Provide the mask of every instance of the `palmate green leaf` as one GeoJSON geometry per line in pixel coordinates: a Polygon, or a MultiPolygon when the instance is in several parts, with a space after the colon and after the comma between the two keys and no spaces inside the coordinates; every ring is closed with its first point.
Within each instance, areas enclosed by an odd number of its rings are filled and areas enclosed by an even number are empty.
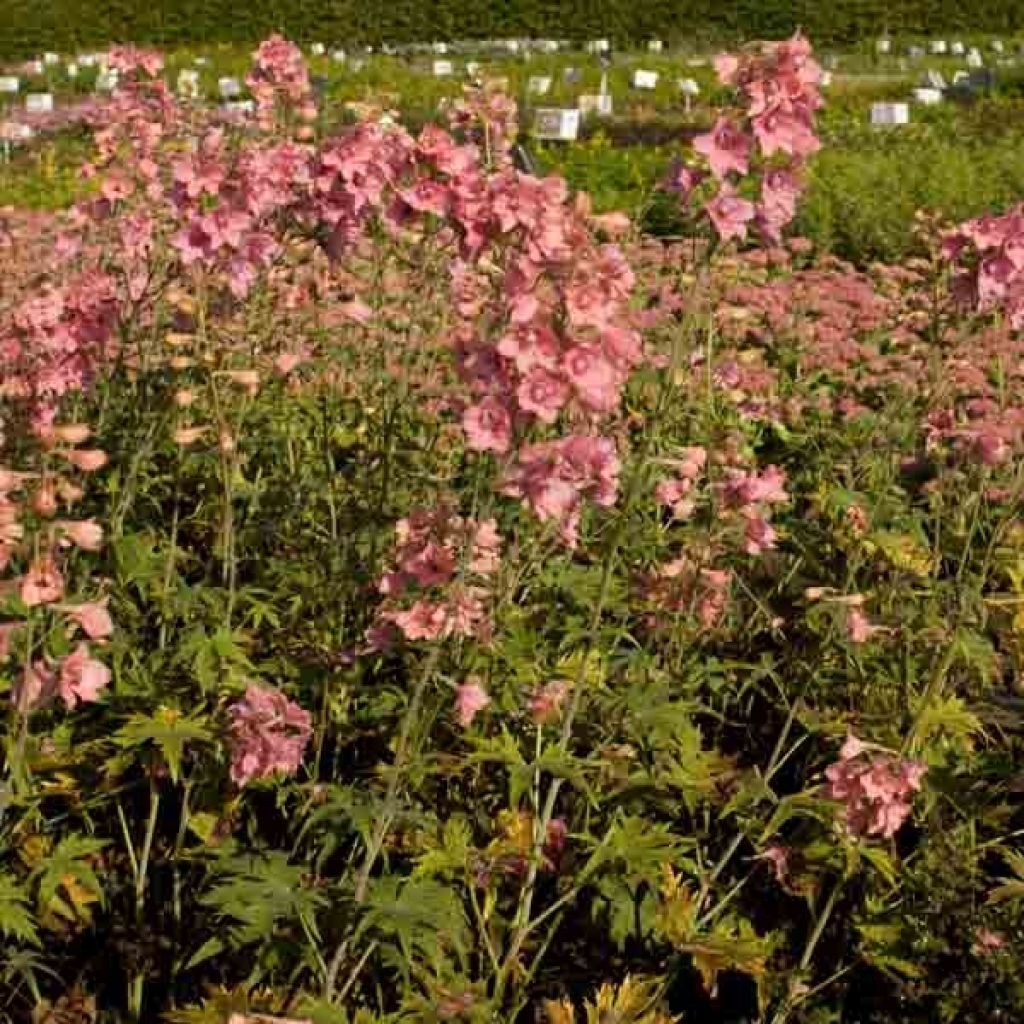
{"type": "Polygon", "coordinates": [[[442,878],[461,875],[465,870],[473,848],[471,830],[465,819],[461,817],[452,817],[445,823],[439,845],[428,850],[417,859],[413,872],[413,878],[437,877],[442,878]]]}
{"type": "Polygon", "coordinates": [[[631,936],[642,936],[648,934],[655,923],[657,911],[657,902],[654,890],[647,886],[639,896],[621,877],[610,875],[597,882],[596,887],[601,899],[593,901],[593,911],[595,915],[607,914],[608,937],[620,951],[631,936]]]}
{"type": "Polygon", "coordinates": [[[692,848],[693,842],[673,835],[669,825],[621,813],[603,836],[593,840],[594,850],[588,871],[596,871],[612,865],[625,867],[621,874],[636,881],[645,880],[654,885],[659,882],[665,865],[690,866],[689,859],[681,856],[685,848],[692,848]]]}
{"type": "Polygon", "coordinates": [[[209,728],[197,717],[186,715],[173,708],[161,707],[151,715],[133,715],[114,736],[114,742],[124,750],[152,744],[158,748],[166,762],[173,781],[178,782],[180,777],[181,763],[186,744],[212,742],[214,737],[209,728]]]}
{"type": "Polygon", "coordinates": [[[904,929],[903,924],[883,921],[858,924],[857,928],[862,940],[864,958],[873,965],[883,970],[908,978],[920,977],[923,973],[921,967],[900,956],[900,948],[904,940],[904,929]]]}
{"type": "Polygon", "coordinates": [[[18,939],[35,945],[39,944],[37,927],[29,908],[29,895],[13,876],[0,872],[0,932],[6,939],[18,939]]]}
{"type": "Polygon", "coordinates": [[[469,944],[469,930],[463,906],[453,886],[425,878],[404,879],[393,876],[386,876],[374,881],[366,901],[367,911],[357,930],[356,939],[368,933],[392,945],[405,961],[423,960],[438,961],[453,950],[462,958],[469,944]]]}
{"type": "Polygon", "coordinates": [[[882,877],[889,886],[896,886],[898,878],[897,866],[891,854],[885,848],[868,843],[861,843],[856,846],[857,856],[867,861],[882,877]]]}
{"type": "Polygon", "coordinates": [[[968,754],[973,748],[974,737],[984,729],[977,716],[968,710],[962,698],[956,696],[944,697],[935,695],[926,702],[921,701],[914,707],[915,719],[913,738],[916,747],[926,747],[934,743],[939,743],[963,755],[968,754]]]}
{"type": "Polygon", "coordinates": [[[135,587],[142,593],[145,593],[162,581],[166,566],[166,556],[158,550],[155,536],[145,533],[128,533],[114,539],[112,548],[118,579],[135,587]]]}
{"type": "Polygon", "coordinates": [[[195,626],[180,643],[180,655],[185,660],[202,689],[207,692],[217,689],[239,685],[256,671],[245,653],[243,645],[244,635],[238,631],[230,631],[222,627],[209,634],[203,626],[195,626]]]}
{"type": "Polygon", "coordinates": [[[107,842],[82,836],[71,835],[64,838],[31,873],[29,877],[36,886],[36,900],[39,913],[46,916],[57,915],[70,920],[89,917],[88,904],[92,902],[103,904],[103,891],[90,860],[106,847],[107,842]]]}
{"type": "Polygon", "coordinates": [[[468,761],[472,763],[488,763],[504,765],[509,773],[510,805],[514,807],[518,805],[522,796],[532,784],[533,775],[531,766],[524,759],[517,740],[506,728],[502,728],[501,733],[493,736],[475,738],[475,749],[469,754],[468,761]]]}
{"type": "Polygon", "coordinates": [[[316,844],[317,852],[314,865],[319,867],[342,846],[352,841],[357,834],[367,843],[380,807],[368,794],[349,787],[331,786],[325,801],[310,814],[300,829],[297,842],[310,840],[316,844]]]}
{"type": "Polygon", "coordinates": [[[229,945],[239,948],[271,937],[281,922],[304,923],[316,938],[315,914],[327,901],[326,893],[305,886],[304,879],[308,869],[302,864],[290,864],[285,853],[274,852],[264,855],[224,857],[214,868],[222,879],[200,901],[225,920],[229,945]]]}

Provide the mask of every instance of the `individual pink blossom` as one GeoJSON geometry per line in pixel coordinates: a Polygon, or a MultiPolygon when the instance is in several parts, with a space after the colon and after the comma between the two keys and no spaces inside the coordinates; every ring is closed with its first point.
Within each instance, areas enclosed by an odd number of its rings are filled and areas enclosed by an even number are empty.
{"type": "Polygon", "coordinates": [[[56,689],[68,708],[74,708],[77,702],[88,703],[98,700],[100,692],[106,688],[110,681],[111,675],[110,670],[102,663],[91,657],[87,645],[82,643],[69,655],[62,660],[59,666],[56,689]]]}
{"type": "Polygon", "coordinates": [[[478,679],[472,678],[467,680],[456,688],[456,716],[462,728],[468,728],[477,714],[491,703],[491,699],[478,679]]]}
{"type": "Polygon", "coordinates": [[[570,691],[569,683],[563,680],[554,680],[545,683],[538,687],[531,696],[528,702],[527,707],[534,722],[539,725],[547,724],[557,718],[570,691]]]}
{"type": "Polygon", "coordinates": [[[848,637],[853,644],[865,644],[873,635],[892,632],[888,628],[872,623],[861,609],[856,606],[850,606],[847,611],[846,624],[848,637]]]}
{"type": "Polygon", "coordinates": [[[564,357],[564,368],[566,377],[572,384],[585,408],[598,412],[608,412],[615,408],[619,399],[619,381],[614,366],[608,361],[600,348],[595,345],[578,345],[569,350],[564,357]]]}
{"type": "Polygon", "coordinates": [[[765,848],[762,858],[770,864],[775,878],[780,883],[785,885],[788,880],[790,851],[778,844],[772,844],[765,848]]]}
{"type": "Polygon", "coordinates": [[[747,232],[747,226],[755,217],[756,211],[753,203],[736,195],[730,187],[724,185],[719,193],[705,205],[705,211],[710,219],[715,230],[724,243],[732,239],[745,239],[747,232]]]}
{"type": "Polygon", "coordinates": [[[491,451],[502,453],[508,451],[511,441],[511,418],[507,409],[498,398],[488,397],[466,409],[462,421],[468,445],[471,449],[478,451],[491,451]]]}
{"type": "Polygon", "coordinates": [[[678,160],[672,167],[663,185],[666,191],[677,194],[683,206],[687,204],[699,186],[707,176],[707,172],[699,169],[690,167],[678,160]]]}
{"type": "Polygon", "coordinates": [[[112,635],[114,628],[113,621],[107,608],[107,600],[97,602],[89,602],[77,605],[70,605],[62,606],[60,610],[79,626],[89,639],[96,640],[105,639],[112,635]]]}
{"type": "Polygon", "coordinates": [[[230,776],[235,785],[243,786],[255,779],[267,778],[278,774],[293,775],[299,770],[304,751],[312,735],[311,715],[275,688],[249,683],[246,688],[244,698],[229,707],[229,721],[231,760],[230,776]]]}
{"type": "Polygon", "coordinates": [[[93,472],[105,466],[108,461],[108,457],[106,453],[100,450],[73,450],[62,453],[66,459],[83,472],[93,472]]]}
{"type": "Polygon", "coordinates": [[[552,818],[547,827],[545,835],[545,842],[542,848],[543,869],[550,872],[558,870],[569,836],[568,827],[564,819],[560,818],[552,818]]]}
{"type": "Polygon", "coordinates": [[[840,749],[840,759],[843,761],[848,761],[856,759],[867,753],[870,749],[868,745],[851,733],[849,733],[840,749]]]}
{"type": "Polygon", "coordinates": [[[771,464],[761,472],[730,469],[727,473],[723,494],[727,504],[736,507],[758,504],[782,504],[789,500],[784,487],[786,478],[784,471],[771,464]]]}
{"type": "Polygon", "coordinates": [[[57,678],[52,668],[43,661],[38,660],[26,666],[17,681],[12,692],[12,702],[20,712],[25,713],[44,706],[52,700],[57,691],[57,678]]]}
{"type": "Polygon", "coordinates": [[[60,520],[56,523],[65,536],[77,547],[84,551],[95,552],[101,549],[104,535],[102,526],[93,520],[79,521],[60,520]]]}
{"type": "Polygon", "coordinates": [[[569,389],[563,377],[541,367],[534,367],[528,372],[519,385],[517,396],[520,408],[535,415],[540,421],[549,424],[554,423],[569,397],[569,389]]]}
{"type": "Polygon", "coordinates": [[[985,927],[980,927],[975,930],[972,952],[975,956],[984,957],[989,956],[1005,947],[1006,943],[1005,937],[1001,934],[985,927]]]}
{"type": "Polygon", "coordinates": [[[726,85],[731,85],[735,83],[736,77],[740,67],[740,59],[733,55],[728,53],[718,53],[713,60],[713,66],[720,82],[726,85]]]}
{"type": "Polygon", "coordinates": [[[733,172],[743,176],[748,170],[751,145],[750,139],[728,118],[720,117],[710,132],[697,136],[693,141],[693,149],[706,157],[712,172],[717,179],[724,180],[733,172]]]}
{"type": "Polygon", "coordinates": [[[744,550],[748,555],[756,556],[775,548],[777,535],[768,518],[756,509],[747,509],[743,511],[744,529],[744,550]]]}
{"type": "Polygon", "coordinates": [[[22,580],[20,591],[21,600],[29,607],[50,604],[60,600],[64,592],[64,580],[54,560],[48,555],[34,562],[22,580]]]}

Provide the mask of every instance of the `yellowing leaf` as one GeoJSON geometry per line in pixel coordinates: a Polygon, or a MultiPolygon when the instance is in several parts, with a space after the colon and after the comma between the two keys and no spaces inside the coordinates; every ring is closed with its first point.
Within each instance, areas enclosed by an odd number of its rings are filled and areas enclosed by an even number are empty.
{"type": "Polygon", "coordinates": [[[688,941],[695,934],[698,908],[695,896],[691,888],[666,864],[663,869],[663,879],[660,892],[661,899],[656,918],[656,927],[667,941],[677,946],[688,941]]]}
{"type": "Polygon", "coordinates": [[[548,1024],[574,1024],[575,1017],[572,1003],[567,1000],[556,1001],[554,1000],[546,1000],[543,1004],[545,1016],[548,1024]]]}
{"type": "Polygon", "coordinates": [[[932,574],[934,567],[934,560],[930,551],[920,540],[910,535],[885,532],[879,532],[866,539],[864,543],[869,552],[879,552],[896,568],[922,578],[932,574]]]}

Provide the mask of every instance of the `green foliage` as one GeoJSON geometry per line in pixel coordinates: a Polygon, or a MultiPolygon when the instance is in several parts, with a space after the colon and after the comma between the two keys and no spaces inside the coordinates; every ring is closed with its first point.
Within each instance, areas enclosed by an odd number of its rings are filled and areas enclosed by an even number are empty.
{"type": "Polygon", "coordinates": [[[20,939],[34,944],[38,943],[38,931],[29,906],[29,895],[16,879],[6,874],[0,874],[0,930],[7,939],[20,939]]]}
{"type": "Polygon", "coordinates": [[[388,3],[353,0],[255,0],[241,8],[225,0],[155,0],[145,5],[134,0],[35,0],[11,5],[0,25],[0,53],[8,56],[27,55],[49,48],[68,51],[117,40],[146,41],[168,46],[186,43],[251,42],[278,29],[297,39],[364,43],[428,41],[437,38],[500,38],[523,35],[586,38],[611,35],[618,44],[655,37],[673,39],[780,38],[800,27],[823,45],[848,43],[887,29],[894,33],[1011,32],[1019,28],[1017,7],[1013,0],[985,0],[968,8],[948,0],[907,0],[894,6],[879,0],[841,0],[825,5],[798,0],[750,0],[724,5],[703,0],[630,2],[626,0],[517,0],[504,4],[454,0],[399,0],[388,3]]]}
{"type": "MultiPolygon", "coordinates": [[[[955,315],[938,265],[927,264],[910,290],[889,270],[870,278],[725,254],[709,266],[649,239],[625,241],[638,270],[636,309],[651,314],[644,339],[660,357],[637,373],[608,428],[621,460],[617,503],[586,508],[575,549],[502,491],[505,460],[463,444],[452,355],[451,252],[429,235],[382,234],[335,265],[303,234],[281,250],[277,275],[242,301],[217,292],[208,276],[182,276],[137,320],[125,315],[115,362],[91,394],[71,398],[60,421],[89,423],[110,464],[86,480],[82,505],[110,534],[102,551],[69,551],[65,606],[94,567],[116,627],[94,650],[112,674],[97,701],[7,709],[0,844],[0,1015],[68,1002],[79,979],[113,1022],[222,1022],[233,1013],[347,1024],[521,1021],[666,1024],[677,1014],[710,1024],[985,1022],[1024,1015],[1020,685],[1024,564],[1019,465],[980,466],[932,438],[928,416],[954,399],[946,353],[961,341],[980,345],[999,330],[955,315]],[[367,642],[409,513],[444,500],[462,516],[493,520],[503,542],[481,634],[371,648],[367,642]],[[894,835],[858,835],[824,782],[848,731],[871,742],[871,756],[921,759],[928,772],[894,835]],[[311,736],[298,766],[239,783],[231,708],[250,682],[276,687],[310,716],[311,736]],[[775,544],[754,554],[729,494],[737,469],[782,469],[787,495],[772,508],[775,544]],[[688,512],[672,517],[656,496],[684,450],[700,445],[709,454],[688,512]],[[470,680],[488,696],[470,723],[458,701],[470,680]],[[878,631],[856,637],[850,610],[863,609],[878,631]],[[885,376],[909,351],[920,359],[903,376],[885,376]],[[354,295],[373,311],[370,326],[354,322],[354,295]],[[207,428],[187,444],[174,428],[185,421],[207,428]],[[277,357],[302,354],[287,373],[277,357]],[[720,605],[708,586],[726,580],[720,605]]],[[[976,149],[995,111],[941,115],[903,142],[862,130],[862,96],[838,108],[828,129],[842,159],[818,158],[803,227],[863,261],[903,245],[913,206],[864,171],[876,160],[893,170],[923,146],[976,149]],[[854,210],[869,199],[891,212],[859,225],[854,210]],[[821,193],[846,172],[850,192],[821,193]]],[[[606,209],[625,208],[639,225],[673,227],[656,183],[674,148],[615,145],[610,131],[539,156],[606,209]]],[[[2,682],[4,699],[24,677],[17,632],[2,682]]],[[[33,637],[51,661],[67,651],[69,635],[33,637]]],[[[1000,182],[1018,134],[996,139],[1000,182]]],[[[1004,371],[979,357],[972,385],[1004,371]]],[[[27,613],[12,591],[0,623],[27,613]]],[[[4,433],[14,459],[29,433],[4,433]]],[[[418,7],[397,4],[389,16],[418,18],[418,7]]],[[[30,529],[54,528],[30,507],[30,529]]],[[[505,267],[485,267],[499,288],[505,267]]]]}

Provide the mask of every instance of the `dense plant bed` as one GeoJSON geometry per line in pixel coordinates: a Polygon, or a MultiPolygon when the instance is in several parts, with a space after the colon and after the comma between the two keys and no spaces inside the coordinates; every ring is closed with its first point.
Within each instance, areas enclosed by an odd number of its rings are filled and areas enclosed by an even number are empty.
{"type": "Polygon", "coordinates": [[[718,64],[734,98],[674,169],[667,186],[688,237],[669,243],[645,236],[555,179],[515,171],[516,106],[500,91],[468,89],[449,121],[412,134],[376,114],[324,136],[300,52],[277,37],[260,46],[249,82],[259,115],[234,126],[176,103],[160,79],[156,53],[115,50],[123,82],[95,122],[86,198],[64,213],[4,212],[0,296],[0,688],[7,702],[0,787],[0,1012],[10,1020],[257,1021],[256,1012],[319,1022],[503,1021],[764,1024],[987,1022],[1020,1017],[1024,811],[1020,796],[1022,635],[1022,302],[1018,214],[966,224],[950,235],[918,218],[922,259],[860,271],[785,236],[817,141],[818,71],[802,38],[718,64]],[[784,85],[785,106],[757,102],[784,85]]]}

